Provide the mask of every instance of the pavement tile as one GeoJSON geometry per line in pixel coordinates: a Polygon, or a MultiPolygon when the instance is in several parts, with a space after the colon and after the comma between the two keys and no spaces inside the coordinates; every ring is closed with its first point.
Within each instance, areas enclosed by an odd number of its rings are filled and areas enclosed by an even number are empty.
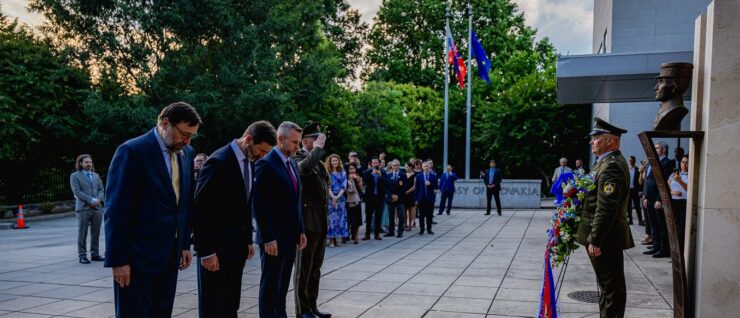
{"type": "Polygon", "coordinates": [[[114,304],[110,303],[98,303],[98,304],[82,309],[66,313],[65,316],[78,317],[90,318],[103,317],[108,317],[115,314],[115,309],[114,304]]]}
{"type": "Polygon", "coordinates": [[[64,314],[96,305],[96,302],[89,302],[73,300],[62,300],[59,301],[23,310],[24,312],[41,314],[54,315],[60,315],[64,314]]]}
{"type": "Polygon", "coordinates": [[[14,311],[18,311],[59,301],[58,299],[45,298],[35,297],[27,296],[29,297],[21,297],[1,302],[0,303],[0,310],[14,311]]]}
{"type": "Polygon", "coordinates": [[[465,313],[473,313],[486,314],[492,301],[488,299],[466,298],[458,297],[441,297],[432,309],[465,313]]]}

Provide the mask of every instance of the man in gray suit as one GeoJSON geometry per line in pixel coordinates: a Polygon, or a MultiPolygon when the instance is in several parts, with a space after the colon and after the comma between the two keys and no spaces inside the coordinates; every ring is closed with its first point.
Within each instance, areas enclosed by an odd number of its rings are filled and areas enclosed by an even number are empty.
{"type": "Polygon", "coordinates": [[[75,165],[76,172],[72,173],[70,177],[70,182],[73,193],[76,200],[75,209],[77,215],[79,227],[78,232],[78,246],[79,262],[83,264],[89,264],[90,262],[87,257],[86,241],[88,229],[90,227],[91,237],[91,259],[94,261],[103,261],[104,259],[99,253],[99,239],[103,213],[102,209],[103,205],[105,190],[100,176],[94,172],[92,157],[88,154],[82,154],[77,157],[75,165]]]}

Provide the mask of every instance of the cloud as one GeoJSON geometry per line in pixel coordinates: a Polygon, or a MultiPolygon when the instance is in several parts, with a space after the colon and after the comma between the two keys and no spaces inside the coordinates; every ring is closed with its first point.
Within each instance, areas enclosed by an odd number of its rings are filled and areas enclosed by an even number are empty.
{"type": "Polygon", "coordinates": [[[526,19],[526,23],[538,30],[537,39],[548,37],[560,54],[590,54],[592,50],[593,12],[593,0],[514,0],[519,6],[520,12],[523,12],[526,19]]]}
{"type": "Polygon", "coordinates": [[[19,21],[28,24],[32,26],[36,26],[40,24],[43,19],[43,16],[37,13],[32,13],[28,12],[27,4],[28,0],[0,0],[0,6],[2,9],[3,14],[7,16],[12,19],[17,17],[19,21]]]}

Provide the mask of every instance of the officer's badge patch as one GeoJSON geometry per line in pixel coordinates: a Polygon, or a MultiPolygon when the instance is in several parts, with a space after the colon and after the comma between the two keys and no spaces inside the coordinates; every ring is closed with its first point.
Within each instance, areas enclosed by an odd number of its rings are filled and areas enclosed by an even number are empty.
{"type": "Polygon", "coordinates": [[[606,182],[604,186],[603,191],[608,195],[612,194],[614,192],[615,188],[615,184],[610,182],[606,182]]]}

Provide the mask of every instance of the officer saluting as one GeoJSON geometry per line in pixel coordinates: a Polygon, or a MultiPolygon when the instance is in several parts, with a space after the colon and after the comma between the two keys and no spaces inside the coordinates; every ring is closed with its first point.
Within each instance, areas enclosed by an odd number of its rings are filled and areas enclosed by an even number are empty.
{"type": "Polygon", "coordinates": [[[577,234],[578,243],[587,247],[589,257],[597,277],[600,293],[599,305],[601,317],[624,317],[626,301],[626,289],[623,259],[623,250],[635,247],[627,221],[627,209],[629,194],[629,172],[627,163],[620,151],[620,136],[627,131],[596,117],[590,141],[592,152],[598,159],[592,170],[596,175],[596,188],[586,194],[581,220],[577,234]]]}

